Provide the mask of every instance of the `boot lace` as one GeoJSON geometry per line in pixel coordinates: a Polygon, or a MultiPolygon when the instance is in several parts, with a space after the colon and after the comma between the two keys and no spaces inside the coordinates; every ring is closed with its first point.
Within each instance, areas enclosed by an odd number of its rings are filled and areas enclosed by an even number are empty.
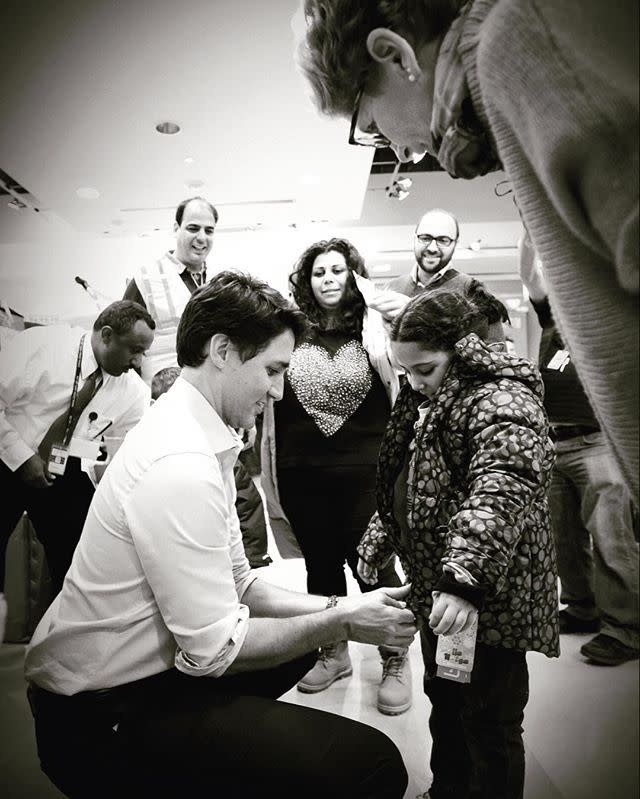
{"type": "Polygon", "coordinates": [[[325,662],[335,657],[337,649],[337,644],[332,644],[319,648],[318,660],[325,661],[325,662]]]}
{"type": "Polygon", "coordinates": [[[387,677],[391,677],[400,678],[406,661],[406,656],[390,656],[383,661],[383,673],[382,677],[383,681],[387,677]]]}

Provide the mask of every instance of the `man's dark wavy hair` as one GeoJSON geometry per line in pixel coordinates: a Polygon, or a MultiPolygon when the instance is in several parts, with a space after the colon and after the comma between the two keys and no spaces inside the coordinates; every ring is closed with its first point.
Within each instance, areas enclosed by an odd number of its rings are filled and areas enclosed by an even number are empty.
{"type": "Polygon", "coordinates": [[[244,273],[228,270],[219,273],[192,295],[184,309],[177,329],[177,359],[180,366],[198,367],[206,360],[210,340],[215,333],[225,333],[237,348],[242,360],[247,361],[266,348],[274,337],[287,330],[293,333],[296,345],[301,341],[306,330],[306,321],[303,313],[277,291],[266,283],[244,273]]]}
{"type": "Polygon", "coordinates": [[[304,11],[307,28],[305,38],[299,46],[297,54],[298,65],[311,86],[316,104],[322,113],[333,116],[352,116],[357,93],[366,81],[374,64],[366,48],[367,35],[375,28],[387,28],[404,37],[415,48],[430,42],[446,32],[466,1],[461,0],[304,0],[304,11]]]}
{"type": "Polygon", "coordinates": [[[308,247],[297,260],[289,279],[292,294],[297,305],[306,315],[313,329],[326,331],[328,324],[327,316],[314,297],[311,287],[311,276],[314,263],[318,256],[330,252],[337,252],[343,255],[349,271],[346,283],[344,296],[340,305],[340,317],[338,327],[333,324],[330,329],[361,337],[365,307],[364,300],[355,283],[353,272],[367,278],[367,271],[362,256],[352,243],[343,238],[332,238],[328,240],[321,240],[308,247]]]}

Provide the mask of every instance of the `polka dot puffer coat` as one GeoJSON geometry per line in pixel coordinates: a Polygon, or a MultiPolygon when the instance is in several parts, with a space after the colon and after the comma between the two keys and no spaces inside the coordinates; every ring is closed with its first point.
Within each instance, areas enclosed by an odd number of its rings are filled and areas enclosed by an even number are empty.
{"type": "Polygon", "coordinates": [[[398,554],[412,589],[408,604],[425,625],[432,607],[431,591],[458,585],[462,596],[467,588],[482,598],[477,639],[487,644],[525,651],[535,650],[550,656],[559,655],[557,577],[546,496],[554,457],[554,444],[548,437],[548,420],[542,404],[542,382],[536,366],[528,360],[487,347],[474,333],[457,342],[454,358],[435,398],[431,402],[405,385],[397,398],[380,450],[377,486],[378,511],[371,521],[358,549],[361,557],[371,565],[380,567],[394,552],[398,554]],[[401,507],[404,519],[395,517],[401,507]]]}

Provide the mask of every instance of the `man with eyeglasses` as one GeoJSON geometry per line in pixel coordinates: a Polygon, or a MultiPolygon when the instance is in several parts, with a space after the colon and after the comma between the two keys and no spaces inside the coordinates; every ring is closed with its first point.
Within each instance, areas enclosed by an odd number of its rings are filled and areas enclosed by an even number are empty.
{"type": "Polygon", "coordinates": [[[459,227],[456,218],[448,212],[437,208],[424,213],[416,228],[414,238],[414,251],[416,264],[408,274],[391,280],[387,286],[388,291],[381,294],[372,304],[387,319],[393,318],[411,298],[425,291],[445,290],[458,292],[479,302],[489,310],[490,328],[488,340],[492,342],[505,342],[505,337],[502,322],[508,321],[508,313],[503,304],[489,293],[480,281],[453,268],[451,262],[459,237],[459,227]]]}

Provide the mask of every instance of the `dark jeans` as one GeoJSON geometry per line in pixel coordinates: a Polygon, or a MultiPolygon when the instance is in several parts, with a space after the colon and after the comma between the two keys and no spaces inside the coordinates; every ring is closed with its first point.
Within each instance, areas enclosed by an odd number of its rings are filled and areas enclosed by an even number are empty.
{"type": "Polygon", "coordinates": [[[239,797],[277,796],[288,797],[358,797],[372,799],[402,799],[408,780],[401,756],[394,744],[379,730],[337,715],[276,700],[306,673],[315,660],[315,653],[270,670],[217,678],[189,677],[174,670],[121,687],[64,697],[30,686],[29,697],[35,718],[38,752],[43,770],[60,790],[73,799],[132,799],[186,796],[239,797]]]}
{"type": "Polygon", "coordinates": [[[373,586],[367,585],[357,575],[358,555],[356,549],[371,517],[376,510],[375,485],[376,465],[366,466],[342,466],[283,469],[278,470],[278,485],[282,506],[290,522],[304,557],[307,573],[307,589],[309,593],[324,595],[346,595],[345,562],[348,564],[362,592],[366,592],[382,586],[396,587],[402,584],[393,561],[378,573],[378,583],[373,586]]]}
{"type": "Polygon", "coordinates": [[[59,592],[81,534],[94,491],[92,482],[80,468],[80,459],[70,457],[64,476],[58,477],[53,485],[47,488],[36,489],[27,487],[4,463],[0,462],[0,494],[2,498],[2,511],[0,525],[0,589],[4,584],[7,542],[22,514],[26,511],[38,537],[44,548],[52,584],[54,597],[59,592]]]}
{"type": "Polygon", "coordinates": [[[529,693],[527,667],[525,653],[497,646],[492,647],[477,643],[474,666],[469,684],[463,684],[436,677],[435,655],[437,640],[431,631],[422,629],[420,634],[425,666],[424,690],[432,705],[429,724],[432,737],[431,769],[433,774],[433,784],[429,791],[432,799],[523,799],[525,758],[522,737],[522,724],[529,693]]]}

